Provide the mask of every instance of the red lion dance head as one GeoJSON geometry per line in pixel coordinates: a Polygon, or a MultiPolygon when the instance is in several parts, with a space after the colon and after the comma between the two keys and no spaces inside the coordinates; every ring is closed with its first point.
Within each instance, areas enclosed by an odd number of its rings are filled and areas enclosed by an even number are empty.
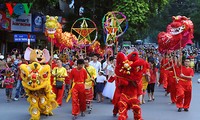
{"type": "Polygon", "coordinates": [[[188,44],[192,44],[193,43],[192,40],[194,37],[193,35],[194,29],[192,21],[188,18],[184,16],[173,16],[172,19],[173,21],[167,27],[167,32],[160,32],[158,35],[159,52],[164,53],[168,52],[166,51],[171,51],[179,49],[184,47],[188,44]]]}
{"type": "Polygon", "coordinates": [[[136,81],[140,81],[142,77],[142,75],[147,68],[146,66],[147,62],[144,60],[139,58],[138,54],[137,52],[133,52],[131,53],[127,56],[125,56],[125,54],[121,52],[120,51],[117,55],[116,61],[115,74],[118,76],[120,76],[128,80],[136,81]]]}

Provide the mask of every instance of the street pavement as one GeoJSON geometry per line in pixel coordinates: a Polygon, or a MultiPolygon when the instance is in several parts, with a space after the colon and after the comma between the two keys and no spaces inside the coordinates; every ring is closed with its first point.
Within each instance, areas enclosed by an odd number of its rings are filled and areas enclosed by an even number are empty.
{"type": "MultiPolygon", "coordinates": [[[[146,102],[146,104],[141,105],[142,111],[142,115],[144,119],[145,120],[200,120],[200,84],[197,83],[197,79],[200,78],[200,74],[195,74],[194,78],[193,79],[193,95],[191,105],[189,111],[190,112],[181,111],[183,112],[177,112],[177,109],[175,105],[170,103],[169,95],[167,96],[164,95],[165,93],[162,87],[160,87],[156,86],[155,93],[155,101],[152,102],[146,102]]],[[[8,103],[6,101],[5,91],[4,89],[0,89],[0,120],[29,120],[30,116],[28,112],[29,104],[26,100],[26,98],[20,98],[19,101],[12,101],[8,103]]],[[[91,114],[87,114],[87,112],[85,117],[78,116],[78,120],[117,120],[117,117],[113,117],[112,114],[113,105],[111,104],[110,100],[106,99],[103,103],[97,103],[95,100],[93,104],[93,109],[91,114]]],[[[72,116],[71,113],[71,102],[67,103],[66,104],[65,99],[63,99],[63,105],[52,112],[54,112],[54,116],[41,116],[41,120],[71,120],[72,116]]],[[[131,110],[129,110],[128,115],[129,116],[128,120],[133,120],[133,115],[131,110]]],[[[16,93],[14,89],[13,94],[16,93]]],[[[147,101],[147,94],[145,99],[147,101]]]]}

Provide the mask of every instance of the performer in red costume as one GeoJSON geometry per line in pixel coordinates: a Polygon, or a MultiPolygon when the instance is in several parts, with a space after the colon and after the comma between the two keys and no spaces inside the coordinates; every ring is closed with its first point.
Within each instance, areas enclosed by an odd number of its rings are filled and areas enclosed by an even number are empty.
{"type": "Polygon", "coordinates": [[[73,120],[77,118],[77,116],[80,112],[81,110],[81,116],[83,116],[84,118],[85,114],[84,112],[86,109],[86,103],[85,86],[85,81],[87,78],[87,71],[83,68],[84,62],[84,60],[82,59],[78,59],[77,62],[77,68],[73,68],[70,75],[70,80],[74,80],[72,81],[74,85],[72,85],[72,110],[73,120]]]}
{"type": "Polygon", "coordinates": [[[163,82],[162,80],[163,87],[166,91],[167,92],[168,92],[167,89],[168,84],[167,79],[168,72],[167,68],[170,67],[169,57],[168,53],[164,59],[163,63],[164,63],[162,67],[163,69],[162,73],[163,71],[163,82]]]}
{"type": "Polygon", "coordinates": [[[122,80],[124,79],[122,78],[120,78],[115,75],[114,75],[110,77],[108,81],[108,82],[112,82],[115,81],[115,85],[116,87],[114,95],[112,102],[114,106],[113,111],[113,116],[116,117],[118,113],[119,107],[118,108],[118,103],[120,99],[121,93],[121,86],[119,85],[123,84],[123,81],[125,81],[126,84],[126,80],[122,80]]]}
{"type": "Polygon", "coordinates": [[[178,80],[177,89],[177,98],[176,105],[178,109],[178,112],[181,112],[183,107],[184,111],[188,111],[188,109],[189,109],[192,96],[192,77],[194,76],[194,72],[192,68],[189,67],[190,63],[190,59],[186,58],[184,62],[184,66],[181,65],[177,70],[176,68],[178,80]]]}
{"type": "Polygon", "coordinates": [[[117,65],[115,69],[115,73],[120,87],[121,94],[118,102],[118,106],[117,106],[119,110],[118,111],[119,115],[118,120],[125,120],[128,118],[127,111],[127,110],[132,109],[134,114],[134,120],[142,120],[141,111],[141,109],[139,105],[140,103],[138,98],[141,93],[139,92],[142,91],[142,84],[141,86],[142,82],[141,81],[143,72],[146,71],[145,65],[146,63],[146,61],[139,58],[137,52],[131,52],[127,57],[122,53],[118,53],[117,58],[117,65]],[[140,88],[141,90],[138,89],[140,88]]]}
{"type": "Polygon", "coordinates": [[[167,77],[171,74],[172,70],[172,64],[171,60],[172,58],[170,54],[166,55],[168,56],[166,59],[166,64],[164,66],[164,76],[163,83],[163,87],[165,90],[166,91],[165,96],[167,96],[170,92],[170,88],[169,79],[171,78],[167,77]]]}
{"type": "Polygon", "coordinates": [[[159,85],[162,85],[163,83],[166,79],[166,72],[165,74],[166,70],[165,72],[166,65],[168,64],[168,56],[166,53],[162,58],[161,63],[160,72],[159,85]]]}
{"type": "Polygon", "coordinates": [[[177,84],[175,72],[176,62],[174,61],[178,61],[174,59],[176,59],[173,55],[169,61],[170,67],[166,68],[168,70],[167,79],[167,92],[169,92],[170,93],[171,103],[174,104],[176,103],[176,86],[177,84]]]}

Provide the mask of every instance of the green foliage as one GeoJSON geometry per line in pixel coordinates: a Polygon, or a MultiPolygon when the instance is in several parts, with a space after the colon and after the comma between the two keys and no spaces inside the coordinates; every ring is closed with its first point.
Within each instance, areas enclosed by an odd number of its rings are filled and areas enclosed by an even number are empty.
{"type": "Polygon", "coordinates": [[[129,22],[129,27],[124,37],[127,40],[133,40],[140,39],[144,38],[147,32],[148,24],[148,19],[158,14],[164,7],[168,2],[168,0],[118,0],[114,2],[114,7],[113,5],[114,10],[119,11],[126,15],[129,22]]]}
{"type": "Polygon", "coordinates": [[[198,0],[170,0],[168,5],[164,8],[162,12],[159,13],[155,16],[148,20],[149,28],[147,34],[152,40],[156,40],[157,38],[157,34],[162,31],[166,31],[166,28],[168,24],[172,22],[172,16],[183,15],[190,18],[193,22],[194,26],[194,40],[199,40],[200,34],[200,15],[198,11],[200,11],[200,1],[198,0]]]}

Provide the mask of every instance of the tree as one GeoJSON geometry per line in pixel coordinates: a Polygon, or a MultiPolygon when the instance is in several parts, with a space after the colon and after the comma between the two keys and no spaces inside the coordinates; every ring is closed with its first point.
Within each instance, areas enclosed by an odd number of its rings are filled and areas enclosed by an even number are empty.
{"type": "Polygon", "coordinates": [[[127,31],[127,33],[125,33],[125,39],[130,40],[135,40],[139,38],[141,38],[140,39],[145,37],[145,34],[148,27],[148,19],[156,15],[161,11],[163,10],[164,6],[168,4],[168,0],[119,0],[115,1],[113,6],[114,10],[120,11],[121,12],[127,16],[129,23],[129,27],[127,31]]]}
{"type": "Polygon", "coordinates": [[[198,0],[170,0],[168,5],[166,6],[165,7],[163,11],[159,13],[155,16],[149,19],[148,23],[149,25],[149,29],[147,30],[147,34],[152,40],[157,41],[157,37],[158,33],[162,31],[166,31],[166,28],[169,23],[172,22],[172,16],[182,15],[187,17],[191,19],[193,21],[194,27],[194,40],[198,40],[200,36],[200,30],[199,32],[200,26],[200,21],[199,19],[200,15],[198,11],[200,10],[200,1],[198,0]]]}

